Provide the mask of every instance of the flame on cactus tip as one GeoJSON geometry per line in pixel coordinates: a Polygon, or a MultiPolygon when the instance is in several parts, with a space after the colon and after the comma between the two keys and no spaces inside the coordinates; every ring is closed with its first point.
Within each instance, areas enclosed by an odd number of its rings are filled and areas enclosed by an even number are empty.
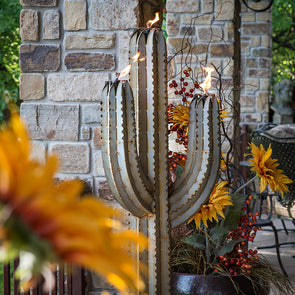
{"type": "Polygon", "coordinates": [[[203,67],[203,68],[207,74],[207,75],[203,83],[200,84],[200,86],[203,90],[206,95],[207,92],[209,88],[210,90],[211,84],[211,74],[214,70],[214,68],[208,67],[203,67]]]}
{"type": "Polygon", "coordinates": [[[141,53],[140,52],[139,50],[132,58],[132,59],[135,64],[136,61],[140,61],[141,62],[145,60],[146,58],[145,57],[139,58],[141,53]]]}
{"type": "Polygon", "coordinates": [[[155,22],[156,23],[158,20],[159,22],[159,12],[158,12],[156,13],[155,14],[155,18],[153,20],[149,20],[146,25],[149,30],[155,22]]]}
{"type": "Polygon", "coordinates": [[[140,51],[138,51],[132,58],[133,62],[136,62],[138,59],[140,55],[140,51]]]}
{"type": "Polygon", "coordinates": [[[117,79],[119,80],[121,78],[125,76],[129,73],[131,68],[131,64],[130,64],[122,70],[119,74],[117,79]]]}

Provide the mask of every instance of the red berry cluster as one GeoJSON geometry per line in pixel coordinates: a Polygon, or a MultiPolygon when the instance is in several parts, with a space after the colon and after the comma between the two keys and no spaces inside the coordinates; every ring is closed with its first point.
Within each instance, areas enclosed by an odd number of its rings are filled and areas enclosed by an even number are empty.
{"type": "Polygon", "coordinates": [[[187,157],[185,154],[178,153],[169,151],[169,168],[170,170],[175,171],[178,165],[182,167],[184,167],[185,162],[187,157]]]}
{"type": "MultiPolygon", "coordinates": [[[[247,240],[252,242],[254,239],[258,230],[261,230],[261,227],[256,227],[255,225],[257,221],[258,212],[254,214],[250,212],[242,215],[237,228],[231,230],[228,235],[228,240],[236,240],[243,239],[245,240],[237,244],[231,252],[224,255],[220,255],[218,258],[218,266],[224,269],[227,269],[231,274],[236,275],[242,273],[246,273],[251,274],[251,263],[254,259],[258,259],[257,250],[247,249],[247,240]]],[[[246,204],[249,205],[253,197],[249,196],[246,201],[246,204]]],[[[241,210],[245,211],[248,209],[244,206],[241,210]]],[[[220,270],[216,269],[213,271],[219,272],[220,270]]]]}
{"type": "MultiPolygon", "coordinates": [[[[181,77],[180,80],[180,85],[174,80],[172,80],[172,81],[169,85],[170,88],[175,88],[175,95],[179,95],[182,96],[182,102],[187,102],[188,98],[192,98],[194,94],[194,88],[198,89],[199,87],[200,89],[199,83],[196,81],[193,82],[194,87],[190,87],[188,90],[189,84],[186,80],[185,82],[183,77],[181,77]],[[180,86],[179,90],[178,87],[178,86],[180,86]]],[[[192,72],[192,69],[190,67],[187,69],[183,70],[183,73],[185,77],[189,77],[191,72],[192,72]]]]}

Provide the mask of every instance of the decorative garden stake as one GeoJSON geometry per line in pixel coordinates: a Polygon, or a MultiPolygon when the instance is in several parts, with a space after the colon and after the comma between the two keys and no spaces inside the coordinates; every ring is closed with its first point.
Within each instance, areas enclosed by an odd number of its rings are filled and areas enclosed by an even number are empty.
{"type": "Polygon", "coordinates": [[[130,75],[130,82],[124,81],[106,82],[102,95],[102,153],[105,172],[111,189],[118,202],[126,209],[138,217],[138,229],[149,237],[149,248],[146,255],[141,256],[140,260],[148,265],[147,292],[151,295],[170,294],[169,243],[169,237],[170,229],[184,223],[193,216],[208,199],[216,181],[220,160],[219,110],[217,100],[213,95],[195,96],[191,103],[188,141],[187,158],[184,170],[175,183],[169,189],[168,144],[167,99],[167,76],[166,43],[161,30],[157,29],[136,30],[130,41],[130,56],[134,56],[139,50],[142,57],[146,57],[144,61],[138,61],[132,64],[130,75]]]}

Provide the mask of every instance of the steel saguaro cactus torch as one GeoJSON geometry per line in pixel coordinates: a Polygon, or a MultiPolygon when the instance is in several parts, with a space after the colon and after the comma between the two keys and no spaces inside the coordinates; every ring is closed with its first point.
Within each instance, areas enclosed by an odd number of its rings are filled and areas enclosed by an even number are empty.
{"type": "Polygon", "coordinates": [[[103,162],[107,179],[114,196],[121,205],[138,218],[138,229],[149,237],[149,247],[147,253],[141,256],[140,260],[148,265],[147,289],[150,295],[170,294],[169,243],[169,234],[171,229],[185,222],[193,216],[208,199],[216,181],[220,160],[219,110],[217,100],[213,95],[197,96],[191,101],[187,154],[187,159],[183,172],[172,186],[168,188],[168,177],[169,173],[168,160],[167,88],[167,76],[166,43],[161,30],[157,29],[137,30],[130,39],[130,57],[140,51],[141,55],[146,57],[144,61],[138,61],[131,67],[130,82],[126,81],[107,82],[102,93],[102,152],[103,162]]]}

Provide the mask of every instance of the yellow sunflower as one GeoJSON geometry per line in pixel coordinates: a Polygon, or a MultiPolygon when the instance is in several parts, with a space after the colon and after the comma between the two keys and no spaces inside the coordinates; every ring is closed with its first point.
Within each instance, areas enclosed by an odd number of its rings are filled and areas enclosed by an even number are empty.
{"type": "Polygon", "coordinates": [[[173,127],[181,128],[182,127],[187,127],[189,123],[189,106],[187,106],[182,104],[178,104],[180,105],[173,106],[170,111],[168,115],[168,122],[173,124],[173,127]]]}
{"type": "Polygon", "coordinates": [[[142,280],[138,279],[135,261],[128,254],[127,247],[130,243],[143,249],[147,242],[146,238],[131,231],[122,229],[120,222],[113,219],[116,215],[118,219],[120,214],[113,209],[104,205],[92,196],[79,197],[82,191],[82,183],[78,181],[67,181],[57,184],[54,179],[57,166],[57,161],[55,157],[49,157],[47,163],[43,165],[34,161],[30,158],[30,148],[28,135],[23,125],[18,117],[14,115],[9,126],[0,133],[0,210],[1,215],[0,224],[0,257],[3,261],[11,259],[23,253],[31,253],[35,258],[27,276],[22,275],[24,289],[28,288],[37,281],[38,276],[47,269],[49,264],[64,262],[82,266],[96,272],[104,277],[123,294],[129,294],[130,288],[134,293],[136,289],[143,290],[144,284],[142,280]]]}
{"type": "Polygon", "coordinates": [[[294,182],[287,177],[281,169],[277,169],[280,163],[277,163],[277,159],[271,159],[272,151],[270,144],[266,152],[263,146],[258,147],[253,143],[249,143],[252,150],[251,154],[252,158],[248,160],[251,161],[250,167],[252,166],[251,170],[256,172],[260,180],[260,193],[264,191],[268,183],[271,190],[276,192],[280,191],[281,194],[288,191],[287,184],[294,182]]]}
{"type": "Polygon", "coordinates": [[[208,220],[212,222],[214,218],[218,223],[218,218],[217,214],[223,218],[225,217],[223,212],[227,205],[233,205],[229,191],[225,186],[227,183],[227,181],[223,181],[217,184],[216,184],[211,194],[209,199],[208,204],[202,206],[202,207],[198,213],[196,213],[194,217],[189,220],[189,223],[193,221],[194,220],[197,228],[200,228],[201,221],[201,219],[206,227],[208,227],[207,222],[208,220]]]}

